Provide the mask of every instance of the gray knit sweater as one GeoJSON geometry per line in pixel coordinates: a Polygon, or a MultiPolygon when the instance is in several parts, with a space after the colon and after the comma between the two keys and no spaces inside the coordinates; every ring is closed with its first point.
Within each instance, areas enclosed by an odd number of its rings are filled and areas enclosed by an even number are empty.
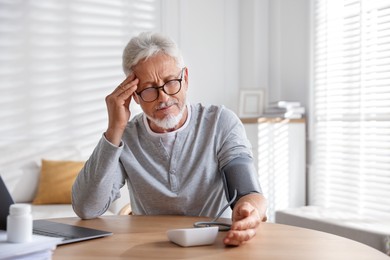
{"type": "MultiPolygon", "coordinates": [[[[246,136],[244,128],[240,120],[233,112],[222,106],[204,106],[199,104],[189,106],[191,113],[187,127],[181,131],[177,131],[172,149],[172,153],[168,153],[159,137],[153,136],[148,132],[142,119],[142,114],[137,115],[129,122],[122,138],[122,144],[118,147],[112,145],[103,136],[74,183],[72,191],[72,204],[77,215],[85,219],[97,217],[104,213],[113,201],[120,196],[120,189],[127,180],[133,214],[160,215],[164,214],[214,217],[219,210],[227,203],[221,176],[221,169],[233,159],[242,156],[252,157],[251,146],[246,136]]],[[[222,217],[231,217],[230,207],[222,217]]]]}

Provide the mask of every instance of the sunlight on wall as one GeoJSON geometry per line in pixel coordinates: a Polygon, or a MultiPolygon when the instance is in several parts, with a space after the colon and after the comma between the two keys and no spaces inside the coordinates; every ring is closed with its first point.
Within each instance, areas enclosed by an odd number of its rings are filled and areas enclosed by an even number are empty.
{"type": "Polygon", "coordinates": [[[283,123],[267,124],[268,123],[258,124],[258,164],[259,178],[263,191],[267,198],[268,202],[268,217],[272,222],[274,219],[274,215],[276,210],[288,207],[289,203],[290,184],[289,175],[289,138],[288,123],[283,123]]]}
{"type": "Polygon", "coordinates": [[[154,0],[112,1],[90,0],[51,1],[47,0],[17,1],[0,0],[0,171],[8,167],[21,165],[34,155],[41,154],[49,154],[62,148],[69,151],[63,155],[64,159],[71,155],[77,154],[85,159],[91,152],[107,126],[107,113],[104,99],[124,78],[121,65],[123,49],[130,37],[142,31],[160,30],[160,1],[154,0]]]}

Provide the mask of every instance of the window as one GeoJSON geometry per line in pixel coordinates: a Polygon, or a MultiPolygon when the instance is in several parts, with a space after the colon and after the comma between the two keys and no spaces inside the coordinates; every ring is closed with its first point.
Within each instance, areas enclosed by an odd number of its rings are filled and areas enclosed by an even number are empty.
{"type": "Polygon", "coordinates": [[[320,206],[337,208],[365,216],[374,216],[390,217],[390,1],[362,0],[316,0],[314,6],[314,74],[313,78],[314,92],[313,142],[314,154],[311,173],[310,204],[320,206]]]}
{"type": "MultiPolygon", "coordinates": [[[[79,147],[86,155],[90,154],[107,125],[107,114],[104,99],[124,78],[121,66],[123,48],[130,38],[142,31],[160,31],[160,8],[161,2],[157,0],[71,0],[63,1],[41,0],[0,0],[0,142],[1,158],[0,164],[8,162],[6,148],[32,146],[41,148],[46,145],[61,146],[66,145],[79,147]]],[[[11,160],[17,161],[13,154],[11,160]]]]}

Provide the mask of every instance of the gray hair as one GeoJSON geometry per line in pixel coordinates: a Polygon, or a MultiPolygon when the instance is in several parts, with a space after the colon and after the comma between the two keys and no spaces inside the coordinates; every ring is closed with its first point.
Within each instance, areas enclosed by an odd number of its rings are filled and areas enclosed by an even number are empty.
{"type": "Polygon", "coordinates": [[[164,35],[159,33],[143,32],[137,36],[132,38],[124,49],[122,59],[122,65],[124,72],[127,76],[132,72],[132,68],[140,61],[144,59],[147,59],[159,53],[163,53],[173,58],[176,62],[178,69],[184,67],[184,61],[179,49],[174,41],[168,37],[164,35]]]}

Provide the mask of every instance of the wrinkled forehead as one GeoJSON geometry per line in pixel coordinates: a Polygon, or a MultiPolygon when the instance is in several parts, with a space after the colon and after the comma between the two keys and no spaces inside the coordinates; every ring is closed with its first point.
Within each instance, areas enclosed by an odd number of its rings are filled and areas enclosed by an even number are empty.
{"type": "Polygon", "coordinates": [[[168,55],[161,53],[142,60],[137,63],[132,69],[136,76],[141,80],[143,76],[153,75],[168,76],[171,74],[176,74],[179,68],[175,59],[168,55]]]}

